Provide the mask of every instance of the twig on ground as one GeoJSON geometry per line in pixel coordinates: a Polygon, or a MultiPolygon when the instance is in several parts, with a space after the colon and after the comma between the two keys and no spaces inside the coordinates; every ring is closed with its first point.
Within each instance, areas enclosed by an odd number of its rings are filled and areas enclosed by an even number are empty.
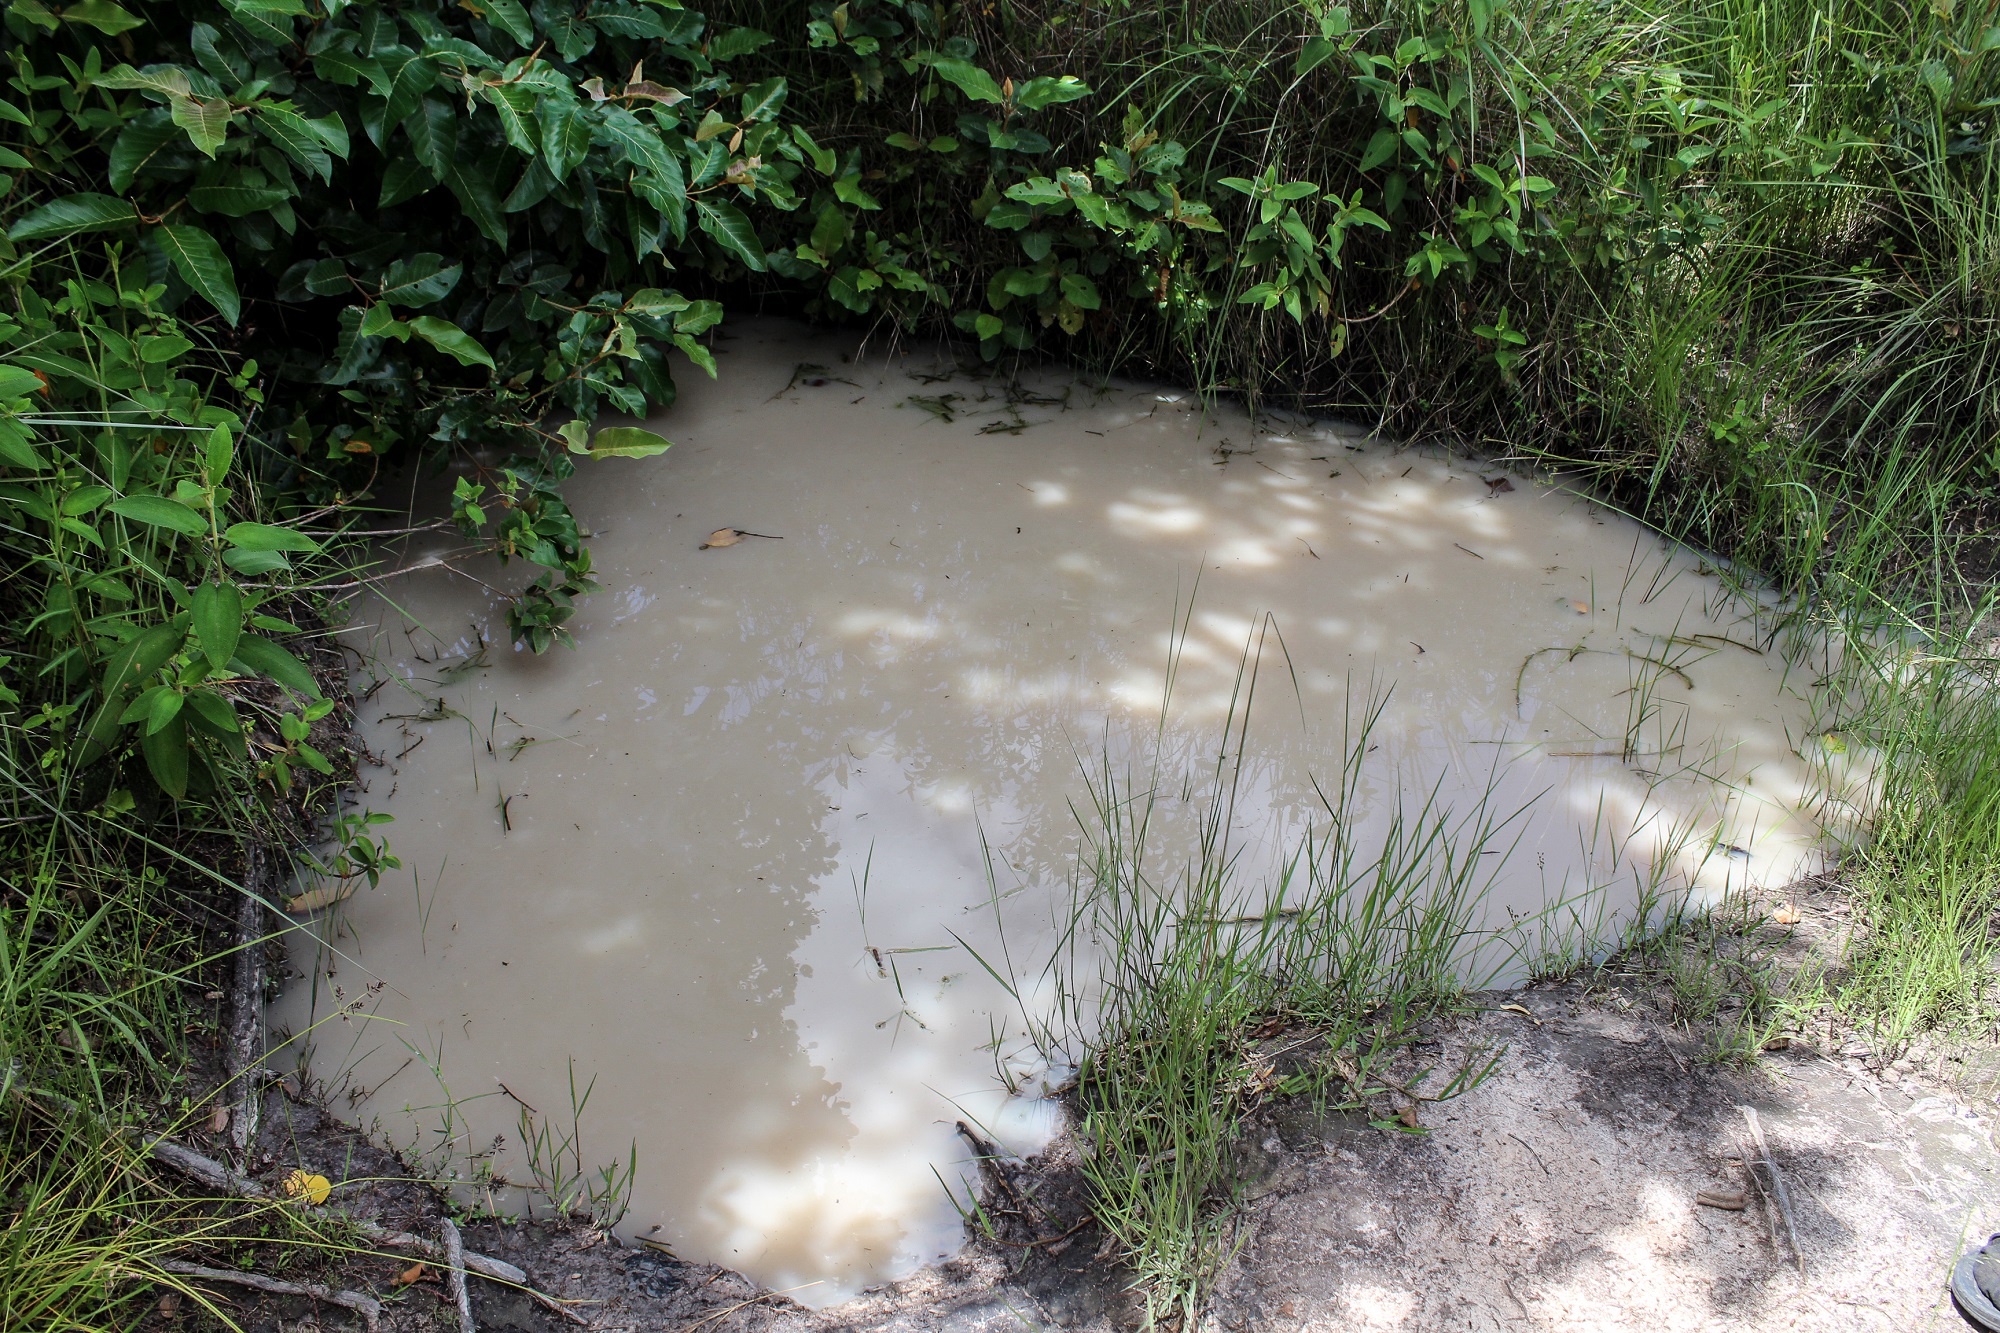
{"type": "MultiPolygon", "coordinates": [[[[1771,1182],[1771,1191],[1783,1220],[1787,1237],[1800,1275],[1804,1277],[1805,1257],[1798,1238],[1795,1220],[1784,1175],[1772,1157],[1757,1112],[1749,1106],[1739,1105],[1737,1109],[1742,1113],[1749,1127],[1758,1155],[1758,1160],[1764,1167],[1771,1182]]],[[[1746,1168],[1751,1164],[1746,1158],[1746,1168]]]]}
{"type": "Polygon", "coordinates": [[[275,1295],[300,1296],[352,1309],[361,1314],[370,1332],[379,1328],[382,1306],[375,1299],[357,1292],[330,1288],[316,1284],[297,1283],[270,1278],[254,1273],[214,1269],[183,1261],[169,1259],[160,1261],[161,1268],[173,1273],[206,1281],[226,1283],[253,1288],[275,1295]]]}
{"type": "Polygon", "coordinates": [[[273,1196],[257,1182],[171,1140],[162,1139],[148,1145],[147,1151],[155,1159],[212,1188],[233,1196],[269,1202],[273,1196]]]}
{"type": "Polygon", "coordinates": [[[446,1265],[448,1289],[457,1311],[461,1333],[476,1333],[466,1276],[465,1253],[460,1233],[454,1221],[447,1215],[439,1219],[444,1260],[446,1265]]]}
{"type": "Polygon", "coordinates": [[[1512,1138],[1527,1151],[1546,1176],[1552,1175],[1549,1169],[1532,1146],[1519,1136],[1509,1131],[1507,1136],[1512,1138]]]}
{"type": "Polygon", "coordinates": [[[260,1062],[258,1048],[263,1032],[263,959],[265,884],[269,877],[269,852],[254,836],[246,841],[246,865],[237,914],[232,1004],[227,1062],[228,1086],[231,1091],[230,1134],[238,1155],[245,1155],[255,1141],[264,1091],[250,1071],[260,1062]]]}
{"type": "MultiPolygon", "coordinates": [[[[270,1202],[275,1197],[259,1183],[173,1141],[161,1139],[147,1148],[152,1157],[219,1191],[242,1198],[270,1202]]],[[[528,1285],[527,1272],[508,1262],[462,1249],[458,1267],[517,1288],[536,1302],[576,1324],[587,1327],[589,1322],[560,1301],[528,1285]]],[[[440,1244],[406,1232],[390,1230],[366,1219],[350,1219],[369,1241],[385,1248],[412,1250],[427,1257],[445,1259],[445,1250],[440,1244]]]]}
{"type": "Polygon", "coordinates": [[[682,1328],[678,1333],[691,1333],[715,1321],[727,1318],[737,1312],[765,1301],[788,1295],[792,1291],[802,1290],[819,1283],[813,1282],[779,1291],[768,1291],[713,1312],[682,1328]]]}

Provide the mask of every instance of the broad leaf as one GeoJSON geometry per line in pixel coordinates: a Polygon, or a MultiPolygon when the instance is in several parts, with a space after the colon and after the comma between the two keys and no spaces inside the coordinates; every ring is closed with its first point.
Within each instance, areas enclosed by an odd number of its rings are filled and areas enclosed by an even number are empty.
{"type": "Polygon", "coordinates": [[[321,691],[309,670],[294,656],[275,642],[254,634],[243,634],[236,645],[235,659],[256,672],[299,694],[309,697],[319,697],[321,691]]]}
{"type": "Polygon", "coordinates": [[[220,247],[211,235],[199,227],[181,224],[161,226],[157,231],[158,243],[177,273],[198,293],[210,302],[232,327],[240,318],[240,302],[232,268],[220,247]]]}
{"type": "Polygon", "coordinates": [[[450,293],[459,281],[462,271],[461,264],[447,264],[437,253],[423,252],[395,261],[384,271],[379,296],[381,300],[406,307],[420,307],[433,303],[450,293]]]}
{"type": "Polygon", "coordinates": [[[222,670],[235,654],[243,623],[241,594],[233,584],[203,583],[192,592],[191,607],[193,629],[204,654],[216,669],[222,670]]]}
{"type": "Polygon", "coordinates": [[[246,550],[258,552],[288,551],[313,552],[320,549],[318,542],[310,536],[292,529],[251,522],[241,522],[231,525],[222,535],[231,545],[246,550]]]}
{"type": "Polygon", "coordinates": [[[197,186],[187,194],[189,204],[198,211],[236,217],[267,211],[290,198],[290,191],[277,187],[253,187],[237,185],[197,186]]]}
{"type": "Polygon", "coordinates": [[[154,495],[133,495],[116,500],[109,506],[112,513],[139,523],[164,528],[190,536],[201,536],[209,533],[209,523],[199,512],[187,505],[166,497],[154,495]]]}
{"type": "Polygon", "coordinates": [[[14,224],[7,233],[8,240],[19,241],[119,229],[138,222],[138,212],[130,202],[108,195],[93,193],[80,193],[61,198],[34,210],[14,224]]]}
{"type": "Polygon", "coordinates": [[[145,21],[110,0],[80,0],[61,11],[64,22],[84,24],[112,37],[143,25],[145,21]]]}
{"type": "Polygon", "coordinates": [[[176,713],[162,729],[144,734],[139,745],[149,772],[167,795],[176,800],[184,798],[187,790],[189,758],[185,721],[176,713]]]}
{"type": "Polygon", "coordinates": [[[140,171],[168,145],[180,141],[180,132],[164,109],[152,108],[128,122],[113,145],[107,160],[107,180],[114,190],[125,191],[140,171]]]}
{"type": "Polygon", "coordinates": [[[692,200],[699,214],[702,230],[738,258],[751,270],[760,272],[766,269],[765,252],[750,221],[736,206],[728,202],[706,198],[692,200]]]}
{"type": "Polygon", "coordinates": [[[456,359],[463,365],[483,365],[491,369],[495,365],[489,353],[470,335],[453,323],[434,316],[421,316],[409,322],[412,331],[430,345],[456,359]]]}
{"type": "Polygon", "coordinates": [[[973,100],[998,104],[1006,100],[999,85],[990,74],[966,61],[950,59],[936,59],[929,62],[935,72],[973,100]]]}
{"type": "Polygon", "coordinates": [[[226,138],[227,127],[233,111],[226,98],[199,99],[191,97],[176,97],[169,103],[172,122],[185,130],[196,148],[213,159],[226,138]]]}
{"type": "Polygon", "coordinates": [[[671,442],[651,431],[634,427],[608,427],[598,431],[586,450],[579,450],[571,443],[571,452],[587,452],[590,458],[626,457],[637,458],[656,456],[671,448],[671,442]]]}

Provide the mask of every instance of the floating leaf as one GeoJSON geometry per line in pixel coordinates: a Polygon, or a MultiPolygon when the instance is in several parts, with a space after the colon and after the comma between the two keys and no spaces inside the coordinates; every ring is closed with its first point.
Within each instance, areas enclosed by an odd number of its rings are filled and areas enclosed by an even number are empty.
{"type": "Polygon", "coordinates": [[[324,885],[287,900],[285,907],[287,912],[294,914],[306,913],[319,910],[344,900],[354,892],[356,881],[346,880],[324,885]]]}
{"type": "Polygon", "coordinates": [[[713,531],[697,549],[702,550],[731,546],[740,543],[744,538],[744,533],[732,528],[724,528],[713,531]]]}

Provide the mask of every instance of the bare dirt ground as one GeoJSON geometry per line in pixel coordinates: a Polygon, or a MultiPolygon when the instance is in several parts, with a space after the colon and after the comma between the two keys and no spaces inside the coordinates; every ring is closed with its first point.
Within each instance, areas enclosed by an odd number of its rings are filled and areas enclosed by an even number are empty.
{"type": "Polygon", "coordinates": [[[1222,1279],[1212,1318],[1221,1329],[1872,1330],[1959,1327],[1944,1286],[1961,1246],[2000,1224],[1992,1119],[1912,1078],[1880,1078],[1855,1061],[1830,1060],[1802,1045],[1766,1054],[1761,1069],[1737,1074],[1700,1066],[1698,1049],[1630,996],[1562,987],[1508,996],[1529,1015],[1492,1007],[1449,1036],[1449,1043],[1506,1043],[1507,1053],[1489,1078],[1462,1099],[1426,1108],[1426,1135],[1393,1135],[1337,1123],[1270,1124],[1272,1175],[1248,1220],[1250,1238],[1222,1279]],[[1743,1158],[1758,1156],[1744,1107],[1753,1110],[1790,1199],[1791,1229],[1770,1194],[1767,1172],[1746,1173],[1743,1158]],[[1698,1205],[1702,1192],[1745,1198],[1741,1212],[1698,1205]]]}
{"type": "MultiPolygon", "coordinates": [[[[1212,1330],[1905,1330],[1959,1328],[1944,1287],[1953,1257],[2000,1225],[2000,1165],[1989,1107],[1868,1057],[1792,1044],[1744,1072],[1703,1064],[1701,1046],[1666,1021],[1648,992],[1560,984],[1489,997],[1416,1054],[1443,1067],[1478,1048],[1501,1052],[1492,1074],[1467,1095],[1420,1108],[1421,1133],[1378,1128],[1360,1113],[1320,1113],[1301,1101],[1259,1111],[1243,1156],[1248,1202],[1239,1249],[1224,1273],[1205,1326],[1212,1330]],[[1787,1191],[1789,1227],[1767,1171],[1743,1164],[1760,1156],[1744,1108],[1752,1110],[1787,1191]],[[1740,1211],[1697,1203],[1704,1192],[1725,1203],[1741,1195],[1740,1211]]],[[[722,1333],[993,1333],[1021,1329],[1126,1330],[1141,1322],[1121,1264],[1090,1221],[1075,1172],[1060,1159],[1023,1165],[1009,1184],[1027,1199],[1042,1245],[974,1243],[961,1259],[832,1309],[810,1312],[731,1273],[590,1232],[487,1223],[466,1228],[467,1247],[519,1265],[541,1291],[573,1303],[566,1318],[494,1281],[472,1279],[475,1322],[490,1333],[704,1329],[722,1333]]],[[[303,1164],[352,1183],[337,1193],[352,1207],[424,1235],[435,1229],[437,1196],[397,1176],[393,1162],[319,1110],[293,1105],[267,1122],[265,1175],[303,1164]]],[[[459,1327],[441,1282],[394,1285],[406,1257],[357,1258],[315,1280],[383,1297],[383,1329],[421,1333],[459,1327]]],[[[228,1290],[246,1327],[280,1333],[360,1325],[346,1310],[228,1290]]]]}

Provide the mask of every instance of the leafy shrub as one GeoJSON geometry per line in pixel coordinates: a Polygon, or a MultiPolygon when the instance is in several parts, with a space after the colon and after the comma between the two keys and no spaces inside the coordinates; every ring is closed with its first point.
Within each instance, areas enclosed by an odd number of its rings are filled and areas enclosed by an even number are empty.
{"type": "MultiPolygon", "coordinates": [[[[577,14],[552,4],[347,4],[312,11],[297,1],[153,4],[136,13],[104,0],[55,9],[25,0],[7,11],[12,67],[0,113],[6,318],[0,329],[0,541],[23,575],[11,586],[12,695],[37,702],[45,733],[69,738],[61,765],[87,769],[102,755],[135,744],[154,782],[178,798],[229,755],[246,760],[240,682],[270,680],[303,698],[318,694],[307,669],[270,636],[295,632],[260,608],[298,586],[291,567],[350,525],[377,466],[401,452],[475,447],[502,460],[462,487],[454,515],[469,537],[543,572],[513,600],[510,627],[536,651],[563,640],[574,597],[591,589],[589,554],[559,492],[574,457],[645,457],[668,442],[636,427],[591,432],[598,411],[644,412],[673,401],[672,354],[715,370],[699,339],[721,308],[670,286],[676,268],[720,279],[767,266],[748,212],[795,208],[794,182],[820,150],[781,121],[786,81],[732,79],[728,65],[770,39],[676,7],[609,1],[577,14]]],[[[290,757],[329,770],[293,727],[263,746],[265,772],[288,775],[290,757]]]]}

